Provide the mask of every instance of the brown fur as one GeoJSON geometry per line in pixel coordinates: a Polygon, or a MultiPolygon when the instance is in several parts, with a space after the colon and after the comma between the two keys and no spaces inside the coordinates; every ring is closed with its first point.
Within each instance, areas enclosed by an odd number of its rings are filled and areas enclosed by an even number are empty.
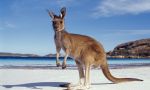
{"type": "MultiPolygon", "coordinates": [[[[103,46],[98,42],[94,39],[88,36],[76,34],[72,34],[67,32],[64,27],[64,18],[66,11],[65,7],[64,9],[63,7],[61,10],[61,15],[59,16],[54,15],[53,13],[49,12],[49,14],[52,18],[54,31],[55,31],[55,39],[57,50],[58,48],[58,47],[63,49],[66,53],[67,57],[68,55],[75,59],[75,61],[77,65],[79,71],[79,75],[80,79],[79,85],[85,88],[89,88],[90,80],[89,82],[90,68],[92,66],[97,67],[101,67],[103,72],[107,79],[115,83],[117,83],[129,81],[141,81],[143,80],[132,78],[117,78],[111,75],[110,71],[109,71],[107,62],[106,57],[106,55],[103,46]],[[63,23],[59,23],[62,21],[63,23]],[[84,70],[85,68],[85,72],[84,74],[84,70]],[[55,24],[54,22],[55,20],[55,24]]],[[[64,61],[64,64],[66,64],[66,61],[64,61]]]]}

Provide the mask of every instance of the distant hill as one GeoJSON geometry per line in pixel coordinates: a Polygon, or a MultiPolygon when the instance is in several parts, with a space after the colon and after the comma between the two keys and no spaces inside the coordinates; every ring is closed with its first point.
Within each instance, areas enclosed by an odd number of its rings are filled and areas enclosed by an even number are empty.
{"type": "MultiPolygon", "coordinates": [[[[49,55],[45,55],[45,57],[56,57],[56,54],[47,54],[49,55]]],[[[61,55],[60,53],[60,57],[64,57],[61,55]]]]}
{"type": "Polygon", "coordinates": [[[146,39],[143,39],[129,42],[123,43],[115,47],[114,50],[107,53],[108,57],[123,58],[150,58],[150,38],[146,39]]]}
{"type": "MultiPolygon", "coordinates": [[[[56,58],[56,54],[50,54],[42,56],[34,54],[24,54],[16,53],[12,53],[0,52],[0,57],[5,58],[51,58],[55,59],[56,58]]],[[[64,59],[64,55],[60,54],[60,58],[59,56],[60,59],[64,59]]],[[[71,59],[69,56],[68,59],[71,59]]]]}
{"type": "Polygon", "coordinates": [[[33,54],[24,54],[16,53],[12,53],[0,52],[0,57],[41,57],[39,55],[33,54]]]}

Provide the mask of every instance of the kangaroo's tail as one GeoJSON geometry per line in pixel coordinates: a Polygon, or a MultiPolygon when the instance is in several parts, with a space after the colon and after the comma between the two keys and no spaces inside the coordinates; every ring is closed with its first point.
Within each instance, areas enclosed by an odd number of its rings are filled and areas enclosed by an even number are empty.
{"type": "Polygon", "coordinates": [[[144,80],[133,78],[117,78],[113,76],[112,75],[109,70],[107,62],[105,64],[101,65],[102,71],[107,79],[115,83],[127,82],[132,81],[142,81],[144,80]]]}

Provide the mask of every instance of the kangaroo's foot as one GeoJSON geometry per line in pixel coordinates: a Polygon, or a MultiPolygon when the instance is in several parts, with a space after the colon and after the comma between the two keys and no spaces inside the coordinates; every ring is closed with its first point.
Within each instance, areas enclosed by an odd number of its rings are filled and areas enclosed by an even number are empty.
{"type": "Polygon", "coordinates": [[[63,62],[62,65],[62,69],[65,69],[67,67],[66,63],[63,62]]]}
{"type": "Polygon", "coordinates": [[[89,90],[91,88],[89,86],[79,85],[77,86],[69,87],[66,89],[71,90],[89,90]]]}
{"type": "Polygon", "coordinates": [[[69,90],[86,90],[90,89],[90,85],[77,84],[69,84],[67,88],[69,90]]]}

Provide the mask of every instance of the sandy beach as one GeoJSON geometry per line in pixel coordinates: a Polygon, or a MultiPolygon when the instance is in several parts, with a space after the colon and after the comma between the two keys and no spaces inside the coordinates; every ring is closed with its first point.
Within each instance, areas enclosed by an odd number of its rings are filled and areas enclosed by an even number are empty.
{"type": "MultiPolygon", "coordinates": [[[[59,86],[60,84],[69,83],[77,83],[78,81],[78,72],[75,68],[75,70],[68,69],[64,70],[58,69],[54,70],[56,69],[0,69],[0,90],[62,90],[66,88],[60,87],[59,86]]],[[[113,75],[117,77],[130,77],[139,78],[145,80],[142,82],[129,82],[117,84],[113,84],[104,77],[103,73],[99,70],[96,69],[91,71],[91,82],[92,84],[90,90],[150,90],[150,67],[137,67],[135,68],[116,69],[112,69],[110,70],[113,75]]]]}

